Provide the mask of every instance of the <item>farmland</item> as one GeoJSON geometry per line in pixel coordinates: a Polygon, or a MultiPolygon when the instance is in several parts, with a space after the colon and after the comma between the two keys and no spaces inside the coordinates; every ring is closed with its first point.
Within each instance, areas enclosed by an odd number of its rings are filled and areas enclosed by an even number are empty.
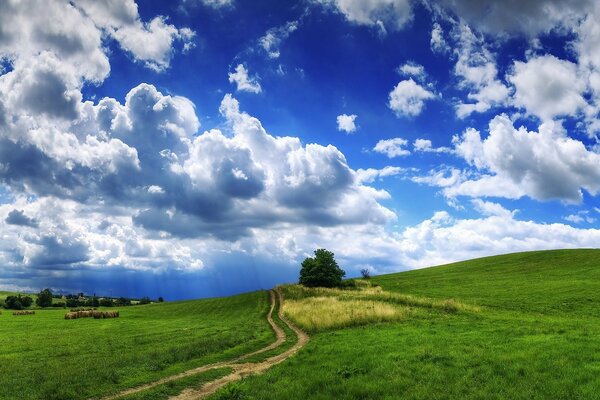
{"type": "Polygon", "coordinates": [[[310,288],[289,284],[278,288],[285,297],[283,308],[285,316],[310,334],[310,341],[302,340],[273,313],[275,324],[286,334],[276,336],[265,320],[270,306],[267,292],[257,292],[225,298],[145,305],[120,309],[120,318],[64,320],[65,310],[37,310],[33,316],[13,317],[8,310],[0,316],[0,398],[45,399],[104,398],[121,392],[125,400],[143,399],[196,398],[212,392],[204,389],[215,383],[229,383],[208,397],[214,400],[249,399],[438,399],[543,399],[600,398],[600,268],[600,250],[572,250],[510,254],[360,280],[342,289],[310,288]],[[263,348],[265,352],[248,355],[236,363],[231,360],[263,348]]]}
{"type": "MultiPolygon", "coordinates": [[[[0,315],[0,399],[77,399],[98,397],[205,364],[234,357],[259,348],[273,341],[275,336],[265,320],[269,305],[269,295],[263,291],[225,298],[157,304],[121,308],[119,318],[98,320],[93,318],[64,320],[65,309],[36,310],[36,315],[15,317],[7,310],[0,315]]],[[[116,311],[111,307],[104,311],[116,311]]]]}

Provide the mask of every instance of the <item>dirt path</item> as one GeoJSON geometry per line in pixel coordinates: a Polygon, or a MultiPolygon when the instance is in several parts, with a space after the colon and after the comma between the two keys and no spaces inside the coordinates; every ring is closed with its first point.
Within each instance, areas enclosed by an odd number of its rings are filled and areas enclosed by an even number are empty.
{"type": "Polygon", "coordinates": [[[284,361],[288,358],[293,355],[308,342],[309,338],[307,334],[290,322],[283,314],[283,297],[280,291],[277,290],[280,306],[279,305],[278,316],[283,322],[296,333],[298,340],[296,344],[286,351],[278,355],[269,358],[262,362],[258,363],[233,364],[228,366],[235,370],[231,374],[208,383],[197,389],[187,389],[183,391],[177,396],[172,397],[168,400],[195,400],[202,399],[212,394],[228,383],[238,380],[246,376],[262,373],[271,367],[284,361]]]}
{"type": "Polygon", "coordinates": [[[297,352],[308,340],[308,336],[284,317],[282,310],[283,302],[283,296],[279,290],[270,290],[271,307],[267,316],[267,320],[276,335],[276,340],[269,345],[256,351],[242,355],[231,360],[210,364],[189,370],[137,387],[125,390],[117,394],[103,398],[102,400],[113,400],[149,389],[176,380],[198,374],[213,369],[227,367],[234,370],[231,374],[208,383],[198,389],[186,389],[179,395],[171,398],[171,400],[193,400],[203,398],[213,393],[226,384],[246,376],[263,372],[272,366],[278,364],[297,352]],[[276,303],[275,298],[277,294],[280,306],[278,312],[279,318],[295,332],[298,338],[298,342],[285,352],[267,359],[259,363],[241,363],[244,359],[278,348],[286,341],[286,332],[273,321],[272,314],[276,303]]]}

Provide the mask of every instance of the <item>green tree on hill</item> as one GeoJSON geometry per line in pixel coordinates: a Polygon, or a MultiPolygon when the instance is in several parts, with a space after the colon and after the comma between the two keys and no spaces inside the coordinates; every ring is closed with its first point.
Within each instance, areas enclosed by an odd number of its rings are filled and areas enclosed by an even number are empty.
{"type": "Polygon", "coordinates": [[[340,285],[345,274],[345,271],[340,268],[334,258],[334,253],[324,249],[318,249],[314,252],[315,256],[306,258],[302,263],[302,267],[300,273],[299,283],[308,287],[334,287],[340,285]]]}
{"type": "Polygon", "coordinates": [[[41,292],[37,295],[36,304],[40,307],[50,307],[52,304],[52,293],[51,289],[47,288],[40,291],[41,292]]]}

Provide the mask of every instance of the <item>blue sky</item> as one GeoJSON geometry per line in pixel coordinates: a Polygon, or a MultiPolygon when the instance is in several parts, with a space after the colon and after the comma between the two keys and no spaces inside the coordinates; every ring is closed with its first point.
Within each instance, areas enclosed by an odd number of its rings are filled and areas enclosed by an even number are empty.
{"type": "Polygon", "coordinates": [[[547,248],[597,247],[600,242],[600,148],[598,144],[600,101],[600,8],[593,1],[341,0],[306,0],[297,2],[220,0],[136,1],[57,1],[39,11],[37,2],[0,3],[0,289],[38,290],[47,286],[57,290],[174,299],[227,295],[296,280],[300,261],[321,246],[332,250],[350,277],[364,267],[381,274],[493,254],[547,248]]]}

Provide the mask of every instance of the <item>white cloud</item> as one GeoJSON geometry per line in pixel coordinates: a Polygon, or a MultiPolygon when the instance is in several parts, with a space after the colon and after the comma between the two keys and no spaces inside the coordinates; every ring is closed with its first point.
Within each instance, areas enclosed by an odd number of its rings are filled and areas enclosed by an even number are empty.
{"type": "Polygon", "coordinates": [[[583,143],[567,136],[561,125],[555,122],[544,123],[539,128],[539,132],[529,131],[523,127],[516,130],[507,115],[494,117],[489,126],[489,136],[482,140],[478,131],[469,128],[460,138],[455,137],[455,152],[477,169],[480,175],[474,179],[464,181],[445,189],[445,193],[449,196],[464,195],[477,197],[490,196],[513,198],[527,196],[540,200],[558,199],[563,201],[576,203],[582,200],[582,188],[594,196],[600,189],[600,154],[587,150],[583,143]]]}
{"type": "Polygon", "coordinates": [[[431,33],[430,45],[431,49],[434,53],[447,53],[451,50],[444,37],[444,33],[442,28],[439,23],[435,22],[433,25],[431,33]]]}
{"type": "Polygon", "coordinates": [[[411,78],[411,79],[400,81],[389,94],[389,98],[388,107],[399,117],[413,117],[419,115],[423,109],[425,101],[436,97],[434,94],[418,84],[411,78]]]}
{"type": "Polygon", "coordinates": [[[169,67],[173,52],[173,44],[177,41],[182,42],[184,50],[191,48],[195,33],[188,28],[179,29],[172,25],[167,23],[164,17],[158,16],[146,23],[141,20],[137,10],[137,5],[134,0],[117,1],[113,0],[77,0],[76,5],[82,8],[98,27],[116,40],[122,48],[130,53],[136,61],[142,62],[148,67],[157,71],[162,71],[169,67]]]}
{"type": "Polygon", "coordinates": [[[596,218],[590,216],[588,210],[583,210],[573,214],[571,214],[562,218],[565,220],[576,224],[580,224],[584,222],[588,223],[592,223],[596,222],[596,218]]]}
{"type": "Polygon", "coordinates": [[[229,73],[229,83],[235,83],[238,91],[244,91],[252,93],[260,93],[262,90],[261,86],[256,77],[250,77],[247,70],[243,64],[238,64],[234,72],[229,73]]]}
{"type": "Polygon", "coordinates": [[[456,106],[456,113],[459,118],[464,118],[475,112],[484,112],[493,107],[505,104],[510,93],[508,88],[497,77],[497,69],[493,55],[484,44],[483,38],[477,36],[467,25],[460,25],[454,30],[453,37],[459,43],[454,52],[457,59],[454,70],[455,74],[460,78],[459,89],[468,90],[467,96],[468,102],[459,102],[456,106]]]}
{"type": "Polygon", "coordinates": [[[409,155],[410,151],[404,148],[408,143],[408,140],[401,138],[393,138],[391,139],[379,140],[373,149],[376,152],[381,153],[386,155],[390,158],[409,155]]]}
{"type": "Polygon", "coordinates": [[[337,128],[339,131],[343,131],[347,133],[354,133],[357,129],[355,122],[357,115],[354,114],[350,115],[345,114],[337,115],[337,128]]]}
{"type": "Polygon", "coordinates": [[[407,62],[398,68],[398,72],[403,76],[412,77],[418,81],[422,81],[426,76],[425,68],[421,65],[413,62],[407,62]]]}
{"type": "Polygon", "coordinates": [[[400,167],[394,166],[387,166],[381,169],[370,168],[366,169],[360,169],[356,170],[356,175],[358,182],[365,183],[371,183],[377,180],[387,177],[396,176],[406,171],[406,169],[400,167]]]}
{"type": "Polygon", "coordinates": [[[514,70],[508,79],[515,87],[514,102],[516,106],[525,108],[528,113],[535,115],[544,121],[560,116],[575,115],[587,105],[583,95],[587,85],[578,72],[576,65],[568,61],[561,60],[551,55],[544,55],[524,62],[516,61],[514,65],[514,70]]]}
{"type": "Polygon", "coordinates": [[[413,147],[416,153],[417,152],[440,153],[449,153],[453,150],[448,147],[433,147],[431,140],[418,138],[413,142],[413,147]]]}
{"type": "Polygon", "coordinates": [[[385,34],[387,30],[398,30],[408,23],[412,18],[412,9],[410,0],[313,0],[327,6],[333,7],[345,17],[348,21],[359,25],[363,25],[375,27],[385,34]]]}
{"type": "Polygon", "coordinates": [[[297,30],[299,25],[299,21],[291,21],[279,27],[272,28],[267,31],[264,36],[259,39],[259,43],[263,49],[269,57],[275,59],[280,57],[280,49],[282,42],[288,38],[290,34],[297,30]]]}
{"type": "Polygon", "coordinates": [[[485,216],[494,216],[512,218],[516,212],[508,210],[501,205],[497,203],[486,201],[479,199],[473,199],[471,202],[476,210],[480,213],[485,216]]]}
{"type": "Polygon", "coordinates": [[[216,9],[220,8],[229,7],[230,7],[234,5],[234,0],[199,0],[206,6],[212,7],[216,9]]]}

